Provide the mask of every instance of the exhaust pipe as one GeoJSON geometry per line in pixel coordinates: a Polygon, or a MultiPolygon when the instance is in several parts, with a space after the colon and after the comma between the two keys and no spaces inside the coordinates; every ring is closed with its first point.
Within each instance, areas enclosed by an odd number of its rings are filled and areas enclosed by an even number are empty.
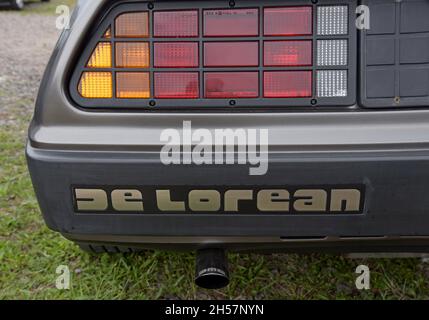
{"type": "Polygon", "coordinates": [[[226,287],[229,283],[229,276],[227,256],[224,249],[202,249],[197,251],[196,264],[196,269],[195,284],[201,288],[210,289],[220,289],[226,287]]]}

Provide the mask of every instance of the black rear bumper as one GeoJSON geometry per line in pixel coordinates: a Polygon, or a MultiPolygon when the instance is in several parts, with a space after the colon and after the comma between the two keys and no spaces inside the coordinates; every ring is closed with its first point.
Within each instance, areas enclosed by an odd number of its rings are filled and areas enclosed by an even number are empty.
{"type": "Polygon", "coordinates": [[[121,152],[101,152],[52,151],[35,149],[28,144],[27,151],[28,165],[42,212],[48,226],[75,241],[167,248],[192,248],[203,245],[213,245],[236,249],[287,249],[295,251],[299,249],[356,252],[387,251],[425,252],[429,241],[429,151],[352,152],[330,153],[288,153],[270,154],[269,172],[264,176],[249,176],[247,166],[232,165],[212,166],[166,166],[160,162],[159,153],[121,152]],[[151,187],[162,186],[198,186],[202,187],[239,185],[247,187],[281,185],[311,186],[320,185],[365,185],[365,202],[362,214],[251,214],[178,214],[76,213],[73,203],[72,189],[73,185],[126,187],[133,186],[151,187]]]}

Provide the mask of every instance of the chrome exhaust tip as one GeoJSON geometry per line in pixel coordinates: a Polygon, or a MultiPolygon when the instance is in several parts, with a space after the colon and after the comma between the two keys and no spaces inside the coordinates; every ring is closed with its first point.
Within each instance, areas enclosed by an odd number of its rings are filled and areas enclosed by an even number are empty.
{"type": "Polygon", "coordinates": [[[229,283],[229,278],[228,263],[226,254],[225,250],[221,249],[202,249],[197,251],[196,264],[196,269],[195,284],[201,288],[210,289],[220,289],[226,287],[229,283]]]}

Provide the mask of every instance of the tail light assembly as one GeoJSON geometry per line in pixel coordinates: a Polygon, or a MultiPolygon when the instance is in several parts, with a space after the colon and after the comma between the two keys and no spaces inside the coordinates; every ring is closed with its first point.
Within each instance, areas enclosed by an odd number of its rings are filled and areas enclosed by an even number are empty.
{"type": "Polygon", "coordinates": [[[176,110],[219,108],[252,108],[261,109],[268,107],[282,108],[299,107],[348,106],[356,101],[356,30],[353,19],[356,5],[354,1],[243,1],[174,1],[119,3],[111,9],[82,48],[82,53],[70,78],[70,94],[74,101],[82,108],[123,110],[127,109],[176,110]]]}

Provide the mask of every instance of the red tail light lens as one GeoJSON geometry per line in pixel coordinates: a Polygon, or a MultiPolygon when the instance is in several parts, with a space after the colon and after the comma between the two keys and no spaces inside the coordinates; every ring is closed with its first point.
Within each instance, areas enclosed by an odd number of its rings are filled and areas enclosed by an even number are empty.
{"type": "Polygon", "coordinates": [[[198,72],[155,72],[154,77],[154,88],[155,98],[166,99],[164,98],[175,99],[195,99],[199,97],[199,76],[198,72]]]}
{"type": "Polygon", "coordinates": [[[259,95],[259,81],[258,72],[207,72],[204,74],[205,92],[205,98],[257,98],[259,95]]]}
{"type": "Polygon", "coordinates": [[[158,11],[154,12],[153,19],[154,19],[153,28],[154,37],[198,37],[198,10],[191,10],[189,11],[158,11]]]}
{"type": "Polygon", "coordinates": [[[312,66],[312,40],[309,41],[268,41],[264,42],[264,66],[312,66]]]}
{"type": "Polygon", "coordinates": [[[283,36],[306,35],[312,35],[312,7],[308,6],[303,7],[292,7],[270,8],[264,8],[264,36],[283,36]]]}
{"type": "Polygon", "coordinates": [[[226,9],[224,10],[204,10],[204,36],[209,37],[236,36],[259,36],[259,9],[226,9]]]}
{"type": "Polygon", "coordinates": [[[259,42],[204,42],[204,66],[211,67],[244,67],[248,66],[250,67],[259,65],[259,42]]]}
{"type": "Polygon", "coordinates": [[[312,71],[277,71],[269,72],[265,71],[264,74],[264,97],[271,98],[287,98],[312,97],[312,71]]]}
{"type": "Polygon", "coordinates": [[[154,44],[154,67],[164,68],[168,67],[187,68],[198,67],[199,63],[199,57],[198,42],[158,42],[154,44]]]}

